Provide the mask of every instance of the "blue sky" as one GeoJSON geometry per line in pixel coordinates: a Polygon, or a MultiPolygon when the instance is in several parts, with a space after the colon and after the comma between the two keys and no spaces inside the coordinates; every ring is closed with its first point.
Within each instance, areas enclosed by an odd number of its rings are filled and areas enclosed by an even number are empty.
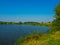
{"type": "Polygon", "coordinates": [[[20,21],[24,21],[22,22],[29,21],[40,22],[44,22],[51,21],[55,18],[52,16],[56,15],[54,13],[54,9],[57,4],[60,3],[60,0],[0,0],[0,21],[11,21],[15,22],[18,21],[16,22],[20,21]]]}

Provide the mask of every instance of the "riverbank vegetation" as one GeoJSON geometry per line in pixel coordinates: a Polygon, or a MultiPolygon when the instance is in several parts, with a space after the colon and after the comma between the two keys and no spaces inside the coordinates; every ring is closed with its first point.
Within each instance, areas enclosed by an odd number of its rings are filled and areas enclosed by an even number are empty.
{"type": "Polygon", "coordinates": [[[38,34],[40,33],[36,33],[31,36],[30,35],[28,36],[23,37],[18,39],[15,44],[16,45],[60,45],[60,5],[59,3],[55,9],[55,14],[56,12],[55,19],[52,23],[51,28],[46,34],[40,35],[38,34]]]}
{"type": "Polygon", "coordinates": [[[6,22],[0,21],[0,24],[14,24],[23,25],[27,25],[38,26],[51,26],[52,24],[52,22],[20,22],[22,21],[18,22],[6,22]]]}
{"type": "Polygon", "coordinates": [[[28,25],[39,26],[51,26],[52,22],[24,22],[24,24],[28,25]]]}
{"type": "Polygon", "coordinates": [[[60,45],[60,31],[58,31],[53,34],[45,34],[41,36],[38,34],[37,33],[34,37],[34,35],[32,36],[28,36],[18,39],[16,43],[14,44],[17,45],[60,45]]]}

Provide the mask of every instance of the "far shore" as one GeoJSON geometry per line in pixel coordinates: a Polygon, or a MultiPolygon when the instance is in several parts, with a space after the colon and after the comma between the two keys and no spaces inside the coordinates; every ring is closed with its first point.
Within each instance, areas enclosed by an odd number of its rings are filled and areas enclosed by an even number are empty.
{"type": "Polygon", "coordinates": [[[37,26],[51,26],[52,24],[52,22],[40,22],[42,23],[38,22],[4,22],[0,21],[0,25],[3,24],[13,24],[22,25],[26,25],[37,26]]]}

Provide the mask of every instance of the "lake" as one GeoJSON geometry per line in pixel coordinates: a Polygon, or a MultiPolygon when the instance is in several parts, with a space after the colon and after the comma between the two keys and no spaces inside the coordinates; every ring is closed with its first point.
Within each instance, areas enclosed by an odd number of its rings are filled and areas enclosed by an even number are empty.
{"type": "Polygon", "coordinates": [[[27,35],[30,33],[32,33],[37,30],[42,32],[45,33],[50,29],[50,27],[44,26],[34,26],[22,25],[0,25],[0,45],[14,45],[15,42],[19,37],[27,35]]]}

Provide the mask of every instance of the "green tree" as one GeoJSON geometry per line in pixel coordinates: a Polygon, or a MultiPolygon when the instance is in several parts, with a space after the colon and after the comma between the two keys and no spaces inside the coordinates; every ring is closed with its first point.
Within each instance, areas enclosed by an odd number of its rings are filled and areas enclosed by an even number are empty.
{"type": "Polygon", "coordinates": [[[55,32],[59,30],[60,30],[60,4],[58,4],[55,9],[55,14],[56,12],[55,19],[52,23],[52,29],[50,30],[50,34],[51,32],[55,32]]]}
{"type": "Polygon", "coordinates": [[[18,24],[23,24],[23,22],[18,22],[18,24]]]}
{"type": "Polygon", "coordinates": [[[58,4],[55,10],[56,14],[56,16],[55,14],[56,19],[60,19],[60,4],[58,4]]]}

